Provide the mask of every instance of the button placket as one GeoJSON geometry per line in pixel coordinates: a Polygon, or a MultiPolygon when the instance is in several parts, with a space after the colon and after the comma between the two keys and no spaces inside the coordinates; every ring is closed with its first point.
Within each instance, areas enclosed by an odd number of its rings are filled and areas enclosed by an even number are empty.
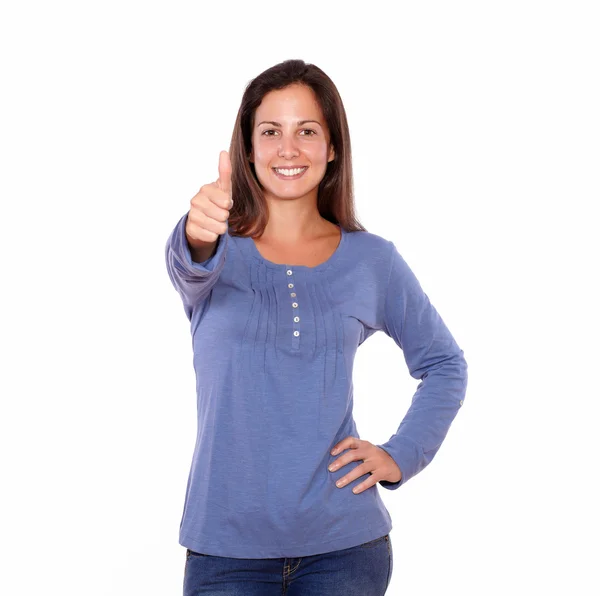
{"type": "MultiPolygon", "coordinates": [[[[299,340],[300,332],[298,323],[300,322],[300,318],[298,314],[295,314],[298,312],[299,304],[297,300],[297,294],[294,290],[290,292],[290,297],[294,299],[291,303],[294,315],[293,320],[294,324],[293,326],[293,330],[292,347],[297,348],[299,344],[299,340]]],[[[290,267],[286,271],[287,276],[291,279],[293,279],[293,271],[290,267]]],[[[292,280],[288,284],[288,289],[292,290],[296,287],[292,280]]]]}

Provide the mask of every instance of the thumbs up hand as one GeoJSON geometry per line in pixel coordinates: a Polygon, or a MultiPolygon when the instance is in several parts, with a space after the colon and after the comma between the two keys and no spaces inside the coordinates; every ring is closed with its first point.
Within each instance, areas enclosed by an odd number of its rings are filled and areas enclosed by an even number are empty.
{"type": "Polygon", "coordinates": [[[227,151],[221,151],[219,158],[219,176],[216,182],[203,185],[195,196],[190,200],[190,208],[187,219],[185,231],[189,245],[198,248],[216,244],[218,237],[226,232],[228,228],[227,221],[233,204],[231,178],[232,168],[230,159],[227,151]]]}

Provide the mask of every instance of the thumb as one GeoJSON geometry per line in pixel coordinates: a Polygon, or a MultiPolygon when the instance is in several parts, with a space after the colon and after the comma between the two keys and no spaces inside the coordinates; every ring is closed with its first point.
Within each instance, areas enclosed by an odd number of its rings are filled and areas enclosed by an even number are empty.
{"type": "Polygon", "coordinates": [[[220,189],[231,194],[232,190],[231,185],[231,178],[232,168],[230,159],[227,151],[221,151],[219,157],[219,177],[217,182],[220,189]]]}

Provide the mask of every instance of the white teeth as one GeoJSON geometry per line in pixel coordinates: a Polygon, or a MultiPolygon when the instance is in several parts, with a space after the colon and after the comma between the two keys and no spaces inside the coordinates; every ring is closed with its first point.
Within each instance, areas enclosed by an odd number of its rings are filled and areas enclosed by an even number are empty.
{"type": "Polygon", "coordinates": [[[293,176],[298,174],[305,170],[307,168],[297,168],[295,169],[275,169],[276,172],[282,175],[287,176],[293,176]]]}

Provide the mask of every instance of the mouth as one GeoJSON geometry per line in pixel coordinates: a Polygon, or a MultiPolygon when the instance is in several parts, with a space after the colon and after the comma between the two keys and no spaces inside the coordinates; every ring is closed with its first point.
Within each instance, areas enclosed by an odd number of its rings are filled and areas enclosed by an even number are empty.
{"type": "Polygon", "coordinates": [[[284,180],[295,180],[301,178],[308,168],[308,165],[303,167],[293,168],[272,168],[273,171],[278,178],[284,180]]]}

